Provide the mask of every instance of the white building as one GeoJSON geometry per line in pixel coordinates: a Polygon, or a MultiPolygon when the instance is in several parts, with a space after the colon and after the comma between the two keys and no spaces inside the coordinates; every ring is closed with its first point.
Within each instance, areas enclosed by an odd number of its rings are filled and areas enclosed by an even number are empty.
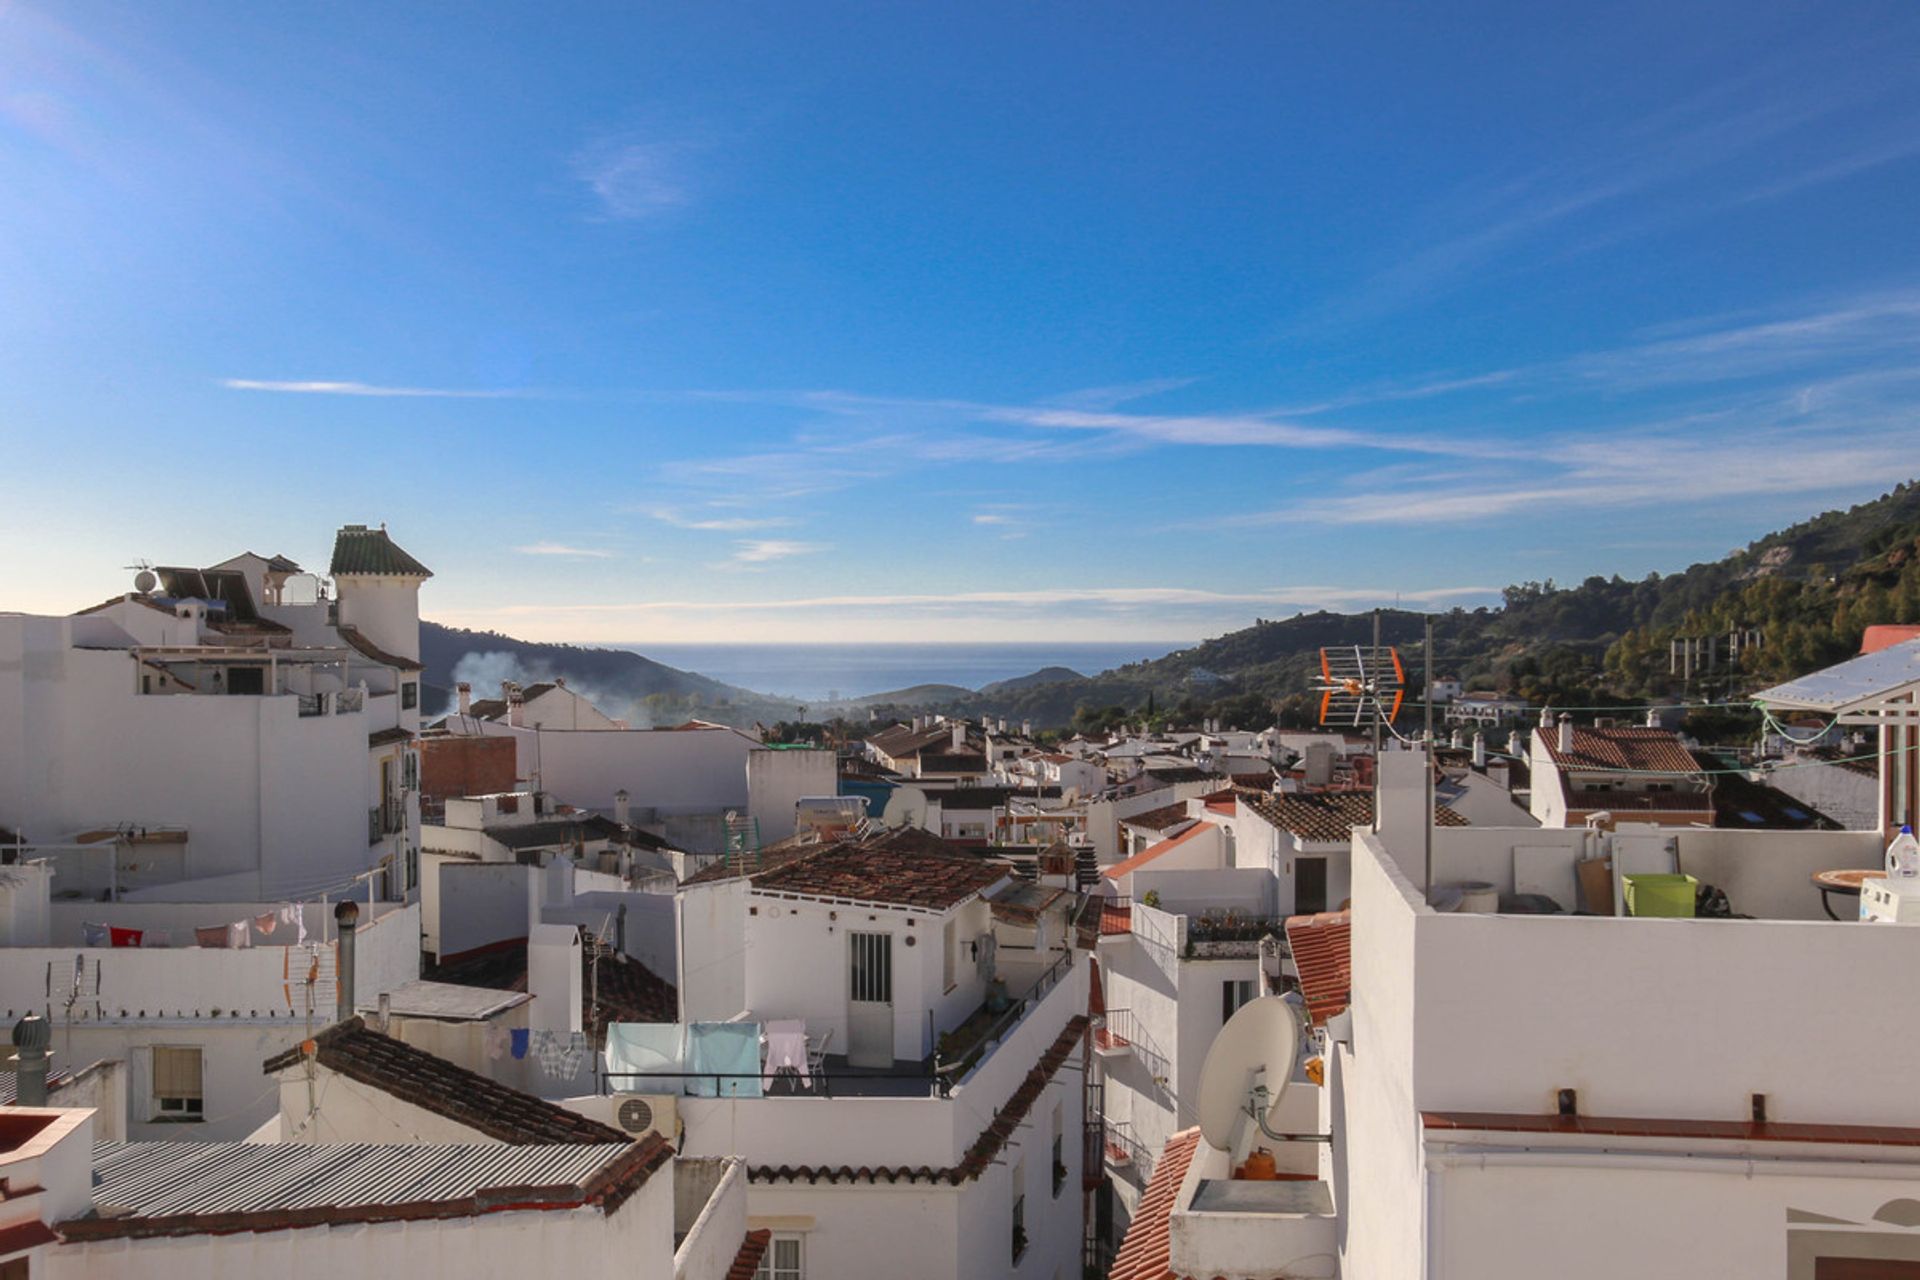
{"type": "Polygon", "coordinates": [[[335,540],[332,601],[307,577],[307,602],[287,603],[285,561],[242,555],[220,570],[161,568],[135,592],[64,618],[0,614],[0,756],[19,763],[0,772],[0,825],[14,830],[60,867],[60,889],[154,899],[233,901],[299,898],[345,889],[370,868],[384,867],[394,895],[411,888],[418,837],[417,758],[409,746],[419,722],[418,589],[429,573],[379,530],[347,525],[335,540]]]}
{"type": "Polygon", "coordinates": [[[773,1232],[771,1246],[807,1276],[1050,1277],[1077,1274],[1083,1255],[1084,1048],[1088,1001],[1085,939],[1072,926],[1075,894],[1013,882],[1004,863],[913,848],[930,837],[893,833],[879,839],[790,850],[748,878],[696,877],[680,893],[682,1023],[735,1018],[766,1026],[793,1019],[817,1054],[804,1075],[761,1089],[761,1078],[650,1073],[610,1075],[614,1103],[631,1092],[675,1107],[687,1154],[742,1157],[749,1171],[749,1223],[773,1232]],[[682,1079],[698,1097],[672,1091],[682,1079]]]}
{"type": "Polygon", "coordinates": [[[1577,727],[1564,713],[1552,727],[1544,725],[1530,737],[1531,812],[1543,827],[1581,826],[1591,818],[1603,824],[1624,821],[1670,826],[1714,825],[1713,782],[1672,731],[1650,727],[1577,727]]]}

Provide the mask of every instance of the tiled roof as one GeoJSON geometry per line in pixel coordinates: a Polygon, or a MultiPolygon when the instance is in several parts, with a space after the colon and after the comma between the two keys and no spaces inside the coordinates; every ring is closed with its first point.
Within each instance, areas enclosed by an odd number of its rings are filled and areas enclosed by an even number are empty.
{"type": "Polygon", "coordinates": [[[918,756],[921,773],[984,773],[987,767],[985,755],[978,753],[934,753],[923,751],[918,756]]]}
{"type": "Polygon", "coordinates": [[[374,731],[368,735],[368,744],[370,749],[408,741],[414,738],[412,732],[404,728],[395,727],[374,731]]]}
{"type": "MultiPolygon", "coordinates": [[[[473,1072],[370,1028],[363,1018],[355,1017],[326,1029],[314,1037],[314,1057],[326,1068],[511,1146],[624,1143],[629,1139],[617,1130],[473,1072]]],[[[270,1075],[299,1065],[305,1058],[305,1046],[297,1046],[266,1061],[263,1070],[270,1075]]]]}
{"type": "Polygon", "coordinates": [[[867,1181],[948,1183],[952,1186],[979,1178],[1003,1151],[1053,1077],[1082,1042],[1090,1022],[1087,1016],[1081,1014],[1069,1020],[1053,1044],[1044,1052],[1024,1080],[969,1147],[960,1162],[952,1167],[750,1166],[749,1179],[756,1182],[795,1181],[839,1183],[867,1181]]]}
{"type": "Polygon", "coordinates": [[[725,1280],[753,1280],[758,1270],[762,1258],[770,1245],[772,1233],[767,1228],[747,1232],[740,1247],[726,1274],[725,1280]]]}
{"type": "Polygon", "coordinates": [[[1189,820],[1186,802],[1182,800],[1120,819],[1121,825],[1138,827],[1146,830],[1163,831],[1189,820]]]}
{"type": "Polygon", "coordinates": [[[576,837],[587,842],[614,839],[619,833],[619,825],[603,815],[580,814],[521,824],[499,824],[486,828],[487,837],[512,850],[530,849],[572,844],[576,837]]]}
{"type": "Polygon", "coordinates": [[[1218,829],[1214,824],[1206,822],[1195,822],[1192,826],[1174,837],[1164,840],[1121,862],[1103,869],[1102,875],[1116,880],[1152,862],[1168,852],[1185,844],[1206,832],[1218,829]]]}
{"type": "Polygon", "coordinates": [[[1108,1273],[1108,1280],[1172,1280],[1170,1222],[1176,1199],[1198,1147],[1201,1132],[1197,1127],[1176,1133],[1168,1139],[1139,1202],[1121,1246],[1108,1273]]]}
{"type": "Polygon", "coordinates": [[[988,809],[1001,806],[1016,798],[1036,800],[1060,798],[1062,791],[1058,785],[1037,787],[957,787],[941,790],[928,790],[929,799],[938,801],[944,811],[963,809],[988,809]]]}
{"type": "MultiPolygon", "coordinates": [[[[1292,833],[1304,841],[1317,843],[1348,842],[1354,827],[1371,825],[1372,819],[1372,794],[1370,790],[1335,791],[1262,794],[1239,793],[1239,800],[1248,810],[1277,828],[1292,833]]],[[[1469,824],[1463,816],[1443,805],[1435,805],[1435,824],[1444,827],[1462,827],[1469,824]]]]}
{"type": "Polygon", "coordinates": [[[392,541],[384,528],[374,529],[364,525],[345,525],[338,531],[329,570],[331,576],[354,575],[375,575],[431,577],[432,572],[392,541]]]}
{"type": "Polygon", "coordinates": [[[1351,911],[1342,911],[1289,917],[1285,926],[1288,945],[1300,977],[1302,990],[1313,1025],[1319,1026],[1345,1009],[1351,997],[1351,911]]]}
{"type": "Polygon", "coordinates": [[[1220,776],[1210,771],[1197,767],[1174,766],[1144,769],[1144,775],[1164,783],[1173,784],[1208,780],[1220,776]]]}
{"type": "Polygon", "coordinates": [[[884,754],[895,759],[914,754],[936,743],[951,743],[951,726],[943,724],[917,730],[908,725],[897,724],[868,737],[865,741],[884,754]]]}
{"type": "MultiPolygon", "coordinates": [[[[678,988],[635,959],[616,953],[599,953],[596,987],[594,947],[582,947],[582,1025],[597,1037],[609,1021],[670,1022],[678,1019],[678,988]]],[[[431,981],[503,991],[525,992],[528,984],[528,957],[525,939],[514,944],[429,966],[422,976],[431,981]]]]}
{"type": "Polygon", "coordinates": [[[1700,1120],[1464,1112],[1422,1112],[1423,1128],[1433,1131],[1502,1132],[1525,1134],[1562,1134],[1592,1136],[1676,1138],[1745,1142],[1789,1142],[1858,1145],[1920,1147],[1920,1128],[1819,1123],[1754,1122],[1749,1120],[1700,1120]]]}
{"type": "Polygon", "coordinates": [[[805,856],[751,876],[756,890],[942,910],[956,907],[1012,873],[1007,866],[969,855],[928,853],[909,849],[835,842],[805,856]]]}
{"type": "Polygon", "coordinates": [[[1652,727],[1620,727],[1598,728],[1575,726],[1572,731],[1572,751],[1561,751],[1557,729],[1539,728],[1534,735],[1552,760],[1563,769],[1695,775],[1700,767],[1672,732],[1652,727]]]}
{"type": "Polygon", "coordinates": [[[1131,906],[1103,903],[1100,924],[1100,935],[1106,936],[1127,934],[1131,932],[1131,906]]]}
{"type": "Polygon", "coordinates": [[[116,1211],[61,1222],[56,1229],[69,1241],[288,1231],[301,1228],[468,1217],[498,1211],[573,1211],[591,1207],[611,1216],[659,1169],[670,1165],[673,1149],[656,1133],[638,1142],[544,1145],[502,1149],[499,1145],[143,1142],[97,1144],[93,1153],[94,1203],[116,1211]]]}
{"type": "Polygon", "coordinates": [[[415,660],[389,653],[375,645],[360,632],[358,628],[350,625],[343,625],[336,628],[342,639],[351,647],[371,660],[396,669],[406,671],[417,671],[422,669],[422,664],[415,660]]]}
{"type": "Polygon", "coordinates": [[[1705,791],[1646,792],[1617,790],[1577,790],[1564,793],[1569,812],[1605,811],[1619,813],[1641,812],[1695,814],[1711,818],[1716,810],[1711,795],[1705,791]]]}

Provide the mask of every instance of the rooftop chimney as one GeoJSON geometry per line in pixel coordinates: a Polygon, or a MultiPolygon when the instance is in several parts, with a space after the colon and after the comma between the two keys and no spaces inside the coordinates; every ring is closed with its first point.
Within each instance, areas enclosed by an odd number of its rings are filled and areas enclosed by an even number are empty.
{"type": "Polygon", "coordinates": [[[46,1107],[49,1103],[48,1073],[51,1027],[45,1019],[30,1011],[12,1029],[12,1042],[17,1051],[17,1066],[16,1105],[27,1107],[46,1107]]]}
{"type": "Polygon", "coordinates": [[[1554,722],[1554,715],[1549,706],[1543,706],[1539,723],[1541,728],[1546,729],[1552,729],[1554,722]]]}
{"type": "Polygon", "coordinates": [[[1472,740],[1472,765],[1477,770],[1484,770],[1487,765],[1487,753],[1484,733],[1476,732],[1472,740]]]}
{"type": "Polygon", "coordinates": [[[518,683],[511,681],[502,681],[502,695],[506,705],[506,723],[510,726],[518,726],[520,723],[524,700],[522,689],[518,683]]]}
{"type": "Polygon", "coordinates": [[[951,723],[951,748],[954,753],[963,752],[966,746],[966,731],[965,722],[957,719],[951,723]]]}
{"type": "Polygon", "coordinates": [[[456,687],[458,713],[463,716],[471,714],[471,703],[472,687],[469,682],[459,682],[456,687]]]}
{"type": "Polygon", "coordinates": [[[1573,749],[1574,733],[1573,723],[1570,714],[1562,713],[1558,722],[1558,748],[1561,753],[1571,753],[1573,749]]]}
{"type": "Polygon", "coordinates": [[[1662,727],[1658,708],[1649,707],[1646,716],[1646,726],[1652,728],[1658,728],[1662,727]]]}
{"type": "Polygon", "coordinates": [[[627,827],[629,823],[630,809],[630,795],[624,788],[615,792],[614,801],[614,821],[622,827],[627,827]]]}
{"type": "Polygon", "coordinates": [[[346,1021],[354,1016],[355,938],[359,909],[357,904],[349,900],[338,904],[335,909],[335,918],[338,929],[338,943],[336,985],[337,993],[337,1021],[346,1021]]]}
{"type": "Polygon", "coordinates": [[[1022,720],[1021,725],[1021,735],[1024,737],[1032,737],[1032,728],[1030,720],[1022,720]]]}
{"type": "Polygon", "coordinates": [[[567,687],[567,679],[563,676],[555,676],[553,682],[557,687],[562,688],[567,687]]]}

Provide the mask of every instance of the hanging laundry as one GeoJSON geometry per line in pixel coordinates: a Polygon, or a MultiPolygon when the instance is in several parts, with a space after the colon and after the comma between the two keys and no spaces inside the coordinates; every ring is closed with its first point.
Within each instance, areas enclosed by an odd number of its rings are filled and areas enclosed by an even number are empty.
{"type": "Polygon", "coordinates": [[[110,928],[105,924],[83,923],[83,945],[89,947],[107,947],[111,945],[110,928]]]}
{"type": "Polygon", "coordinates": [[[117,927],[110,927],[109,934],[111,947],[132,947],[136,948],[142,946],[143,930],[117,927]]]}
{"type": "Polygon", "coordinates": [[[252,922],[255,933],[262,938],[271,938],[275,931],[280,919],[279,911],[268,911],[255,917],[252,922]]]}
{"type": "Polygon", "coordinates": [[[530,1032],[527,1028],[510,1030],[510,1046],[511,1056],[517,1060],[524,1059],[528,1054],[530,1032]]]}
{"type": "Polygon", "coordinates": [[[282,905],[278,910],[281,924],[292,927],[296,932],[295,945],[303,945],[306,941],[307,934],[303,907],[297,904],[282,905]]]}
{"type": "Polygon", "coordinates": [[[233,949],[250,948],[252,944],[249,929],[249,921],[242,920],[227,926],[228,940],[228,946],[233,949]]]}
{"type": "Polygon", "coordinates": [[[227,926],[195,927],[196,945],[205,948],[225,948],[229,946],[230,932],[227,926]]]}
{"type": "Polygon", "coordinates": [[[149,929],[144,931],[144,939],[141,945],[145,948],[152,949],[163,949],[172,947],[170,930],[157,930],[149,929]]]}
{"type": "Polygon", "coordinates": [[[511,1036],[508,1029],[495,1024],[489,1024],[482,1035],[486,1056],[489,1060],[498,1061],[507,1055],[511,1042],[511,1036]]]}
{"type": "Polygon", "coordinates": [[[584,1033],[576,1031],[564,1038],[559,1054],[558,1071],[548,1073],[558,1075],[562,1078],[570,1079],[578,1075],[586,1063],[589,1052],[589,1043],[584,1033]]]}

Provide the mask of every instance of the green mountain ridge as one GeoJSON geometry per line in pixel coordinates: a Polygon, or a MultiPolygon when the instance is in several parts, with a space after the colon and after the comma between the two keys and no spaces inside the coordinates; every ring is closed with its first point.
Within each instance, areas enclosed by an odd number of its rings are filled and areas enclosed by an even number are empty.
{"type": "MultiPolygon", "coordinates": [[[[1501,606],[1434,613],[1436,673],[1479,689],[1495,689],[1562,706],[1603,706],[1661,697],[1737,694],[1847,657],[1872,623],[1920,622],[1920,485],[1908,482],[1872,502],[1827,512],[1763,537],[1717,560],[1635,580],[1594,576],[1573,587],[1533,581],[1506,588],[1501,606]],[[1762,647],[1689,681],[1668,672],[1668,643],[1676,637],[1722,637],[1737,627],[1761,632],[1762,647]]],[[[487,696],[502,678],[546,678],[559,673],[614,714],[638,724],[678,722],[692,716],[743,725],[839,715],[858,721],[887,712],[1009,716],[1049,728],[1095,728],[1144,715],[1181,722],[1212,716],[1231,723],[1311,723],[1320,648],[1370,643],[1374,615],[1322,611],[1254,624],[1161,657],[1087,677],[1058,666],[971,690],[951,685],[926,685],[803,709],[795,700],[774,698],[659,664],[630,651],[532,643],[422,623],[428,684],[448,689],[463,662],[471,674],[512,664],[517,672],[475,681],[477,696],[487,696]]],[[[1380,612],[1382,640],[1410,657],[1419,645],[1427,616],[1402,609],[1380,612]]],[[[1419,689],[1419,671],[1408,671],[1409,689],[1419,689]]]]}

